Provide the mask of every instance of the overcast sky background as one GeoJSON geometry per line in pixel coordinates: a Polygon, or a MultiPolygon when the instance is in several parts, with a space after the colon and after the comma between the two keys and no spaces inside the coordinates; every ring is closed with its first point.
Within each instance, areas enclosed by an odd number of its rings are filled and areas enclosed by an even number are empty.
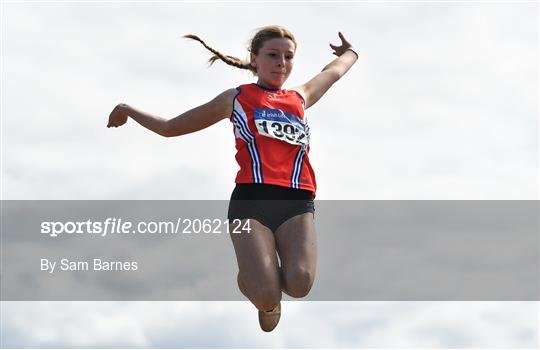
{"type": "MultiPolygon", "coordinates": [[[[538,199],[538,4],[529,2],[487,3],[444,3],[427,1],[404,3],[225,3],[219,4],[159,3],[4,3],[2,16],[2,199],[229,199],[236,171],[233,129],[227,119],[199,133],[177,138],[164,139],[131,121],[120,129],[106,129],[107,117],[117,103],[124,102],[168,119],[207,101],[228,88],[255,81],[248,73],[218,63],[207,69],[208,52],[198,44],[180,38],[185,33],[197,34],[223,53],[247,58],[245,46],[254,29],[269,24],[280,24],[292,30],[299,42],[295,67],[286,87],[293,87],[307,81],[333,59],[328,43],[339,43],[337,32],[342,31],[361,55],[356,65],[307,113],[312,131],[311,157],[319,187],[317,199],[538,199]]],[[[407,346],[538,347],[538,303],[287,303],[279,328],[270,335],[259,332],[254,308],[248,303],[198,303],[2,303],[4,346],[37,346],[264,347],[270,346],[387,347],[407,346]]]]}

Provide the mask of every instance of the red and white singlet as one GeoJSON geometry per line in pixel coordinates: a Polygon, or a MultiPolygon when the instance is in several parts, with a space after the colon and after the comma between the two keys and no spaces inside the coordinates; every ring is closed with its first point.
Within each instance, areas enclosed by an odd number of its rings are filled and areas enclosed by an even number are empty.
{"type": "Polygon", "coordinates": [[[303,99],[295,90],[271,90],[255,84],[246,84],[238,87],[236,96],[233,102],[233,111],[230,119],[233,124],[237,150],[236,159],[240,167],[236,177],[235,183],[257,183],[270,184],[293,188],[310,190],[315,197],[316,187],[315,175],[308,158],[309,148],[310,132],[307,120],[304,116],[303,99]]]}

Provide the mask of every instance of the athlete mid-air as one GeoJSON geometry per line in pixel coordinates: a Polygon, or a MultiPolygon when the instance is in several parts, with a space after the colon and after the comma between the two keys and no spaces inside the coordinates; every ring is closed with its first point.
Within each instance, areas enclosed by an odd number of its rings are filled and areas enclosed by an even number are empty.
{"type": "Polygon", "coordinates": [[[143,126],[163,136],[178,136],[198,131],[227,118],[232,122],[236,141],[236,159],[240,167],[229,205],[228,220],[241,219],[242,225],[249,222],[250,234],[231,234],[239,268],[237,279],[240,291],[258,308],[260,326],[266,332],[272,331],[278,323],[281,313],[282,292],[296,298],[302,298],[308,294],[313,284],[316,270],[317,248],[314,220],[316,184],[315,175],[309,160],[310,129],[304,111],[315,104],[350,68],[359,58],[350,44],[340,32],[341,45],[330,45],[336,58],[314,77],[304,84],[288,90],[282,89],[293,68],[297,43],[292,33],[281,26],[268,26],[260,29],[250,41],[250,60],[246,61],[220,53],[195,35],[184,36],[197,41],[214,54],[209,61],[221,60],[229,65],[249,70],[259,78],[257,82],[226,90],[210,101],[169,120],[146,113],[125,104],[118,104],[109,116],[108,127],[117,127],[125,124],[129,116],[143,126]]]}

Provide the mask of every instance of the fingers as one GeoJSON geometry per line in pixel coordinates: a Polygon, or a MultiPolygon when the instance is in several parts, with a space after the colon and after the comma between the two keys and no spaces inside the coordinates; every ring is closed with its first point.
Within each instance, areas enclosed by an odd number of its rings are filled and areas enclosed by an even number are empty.
{"type": "MultiPolygon", "coordinates": [[[[344,46],[345,45],[350,45],[346,39],[345,38],[342,32],[340,32],[339,30],[338,35],[341,41],[341,45],[336,45],[330,44],[330,46],[333,50],[338,51],[338,49],[344,46]]],[[[336,54],[335,52],[334,54],[336,54]]]]}
{"type": "Polygon", "coordinates": [[[107,126],[107,128],[113,127],[117,127],[121,125],[122,125],[112,114],[109,118],[107,126]]]}
{"type": "MultiPolygon", "coordinates": [[[[344,38],[341,32],[338,32],[338,35],[342,41],[342,45],[343,43],[344,38]]],[[[340,46],[330,44],[330,45],[332,48],[333,49],[337,48],[340,46]]]]}
{"type": "Polygon", "coordinates": [[[114,123],[114,110],[112,111],[109,117],[109,118],[108,122],[107,127],[108,128],[115,126],[114,123]]]}
{"type": "Polygon", "coordinates": [[[126,123],[127,119],[127,117],[123,115],[122,108],[126,105],[122,103],[122,104],[117,105],[110,114],[109,117],[108,121],[107,128],[113,127],[117,127],[121,126],[126,123]]]}
{"type": "Polygon", "coordinates": [[[342,42],[342,45],[350,45],[350,44],[345,38],[342,32],[338,32],[338,34],[342,42]]]}
{"type": "Polygon", "coordinates": [[[337,56],[338,56],[337,53],[337,49],[338,47],[334,45],[330,44],[331,49],[333,50],[333,54],[337,56]]]}
{"type": "Polygon", "coordinates": [[[125,122],[120,121],[122,120],[118,120],[118,118],[110,117],[107,126],[108,128],[113,127],[118,127],[124,124],[125,122]]]}

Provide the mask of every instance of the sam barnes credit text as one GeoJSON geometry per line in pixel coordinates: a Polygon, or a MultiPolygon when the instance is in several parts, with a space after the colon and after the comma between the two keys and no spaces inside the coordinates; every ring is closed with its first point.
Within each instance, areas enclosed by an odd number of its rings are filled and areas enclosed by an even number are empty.
{"type": "Polygon", "coordinates": [[[138,262],[134,261],[108,261],[97,258],[90,260],[76,261],[65,258],[58,260],[50,260],[45,258],[41,258],[40,265],[40,271],[46,271],[52,274],[58,270],[63,271],[136,271],[138,268],[138,262]]]}

